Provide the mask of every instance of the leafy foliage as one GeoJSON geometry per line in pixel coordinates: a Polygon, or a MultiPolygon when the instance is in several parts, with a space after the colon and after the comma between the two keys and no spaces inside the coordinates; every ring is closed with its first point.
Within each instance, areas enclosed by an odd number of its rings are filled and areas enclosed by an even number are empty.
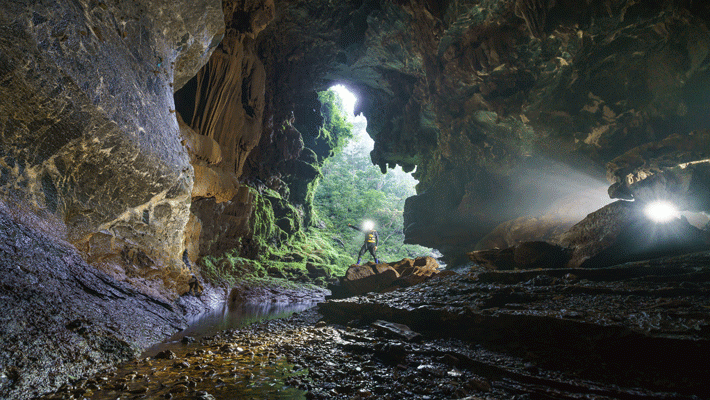
{"type": "Polygon", "coordinates": [[[324,119],[324,123],[319,132],[319,134],[313,149],[317,154],[321,155],[320,164],[327,159],[335,154],[339,153],[349,140],[353,138],[353,124],[349,122],[343,112],[343,103],[339,95],[333,90],[328,90],[319,93],[318,96],[321,103],[321,114],[324,119]]]}
{"type": "Polygon", "coordinates": [[[415,195],[414,186],[416,182],[411,176],[398,169],[382,174],[377,166],[371,164],[369,150],[363,126],[355,126],[361,130],[361,135],[354,137],[349,144],[336,153],[323,164],[322,171],[323,176],[315,192],[314,211],[318,219],[322,221],[320,235],[330,237],[340,255],[337,261],[350,260],[348,264],[356,260],[358,252],[363,243],[364,235],[346,226],[350,224],[360,227],[364,219],[373,221],[380,237],[378,256],[381,260],[390,261],[433,254],[430,249],[415,245],[404,245],[403,210],[406,198],[415,195]]]}
{"type": "Polygon", "coordinates": [[[348,266],[356,261],[358,252],[363,243],[364,234],[348,228],[347,223],[360,226],[365,219],[373,221],[380,236],[378,255],[381,261],[393,261],[432,254],[431,250],[420,246],[403,244],[403,210],[405,199],[415,194],[413,178],[399,169],[382,175],[378,167],[371,164],[365,128],[364,118],[360,124],[349,123],[345,116],[340,98],[333,89],[319,94],[324,122],[317,139],[309,145],[319,148],[315,152],[317,158],[312,166],[320,171],[319,177],[307,184],[306,207],[298,209],[271,189],[253,190],[256,208],[251,220],[252,237],[248,238],[249,246],[230,251],[218,257],[206,256],[201,259],[202,275],[210,282],[232,286],[240,282],[265,280],[275,276],[294,282],[311,282],[323,286],[336,275],[343,275],[348,266]],[[314,204],[309,213],[309,204],[314,204]]]}

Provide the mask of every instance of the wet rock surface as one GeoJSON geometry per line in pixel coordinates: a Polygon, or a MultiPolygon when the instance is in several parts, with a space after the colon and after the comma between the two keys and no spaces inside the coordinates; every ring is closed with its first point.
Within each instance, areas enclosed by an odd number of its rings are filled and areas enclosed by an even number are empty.
{"type": "MultiPolygon", "coordinates": [[[[53,226],[44,226],[42,230],[26,226],[38,220],[21,219],[0,203],[0,307],[3,311],[0,315],[0,399],[27,399],[58,388],[70,381],[80,382],[82,388],[101,386],[100,382],[85,380],[98,372],[139,356],[142,350],[185,327],[189,319],[215,309],[227,300],[230,293],[228,289],[206,285],[199,295],[183,295],[173,302],[163,298],[151,296],[88,265],[76,248],[51,236],[53,226]]],[[[231,293],[240,293],[240,299],[275,304],[322,301],[326,291],[318,287],[261,281],[259,285],[255,283],[238,286],[231,293]]]]}
{"type": "Polygon", "coordinates": [[[292,284],[288,286],[255,285],[247,283],[238,284],[230,290],[229,301],[239,303],[268,303],[279,304],[315,302],[322,302],[325,298],[330,293],[327,289],[313,285],[298,285],[292,284]]]}
{"type": "Polygon", "coordinates": [[[288,363],[284,355],[275,352],[271,341],[277,339],[257,331],[237,330],[228,331],[193,342],[185,341],[185,346],[173,352],[169,350],[125,364],[117,370],[88,379],[78,380],[65,385],[56,392],[39,397],[43,399],[72,399],[77,398],[100,399],[133,398],[150,399],[156,398],[169,399],[294,399],[303,398],[303,391],[287,385],[286,380],[303,375],[305,371],[288,363]]]}
{"type": "Polygon", "coordinates": [[[125,282],[120,282],[88,265],[71,245],[57,241],[43,233],[18,223],[4,212],[0,212],[0,273],[2,280],[0,287],[0,360],[0,397],[11,399],[29,398],[57,387],[72,377],[86,376],[137,356],[141,349],[184,326],[184,320],[170,302],[147,296],[125,282]]]}
{"type": "Polygon", "coordinates": [[[273,320],[201,338],[182,338],[183,347],[128,363],[114,372],[71,383],[44,399],[68,399],[77,396],[95,399],[123,397],[152,398],[439,399],[701,399],[710,396],[706,383],[710,348],[710,253],[704,252],[679,257],[638,262],[597,269],[541,269],[521,271],[490,271],[476,266],[468,273],[438,277],[421,284],[385,293],[324,302],[315,308],[285,319],[273,320]]]}
{"type": "MultiPolygon", "coordinates": [[[[68,399],[78,397],[94,399],[134,398],[297,399],[477,399],[699,399],[691,394],[680,394],[675,391],[690,391],[681,385],[670,391],[648,388],[628,376],[622,385],[588,377],[579,371],[561,370],[530,354],[515,355],[503,346],[493,349],[484,341],[464,340],[446,335],[443,330],[430,328],[417,333],[402,325],[382,320],[367,323],[368,317],[342,324],[325,321],[316,308],[283,319],[269,321],[203,338],[173,352],[164,352],[126,364],[117,370],[91,379],[74,382],[41,399],[68,399]],[[411,340],[411,333],[418,339],[411,340]]],[[[508,346],[522,346],[521,341],[508,346]]],[[[371,303],[378,298],[369,296],[371,303]]],[[[396,291],[386,295],[395,297],[396,291]]],[[[360,316],[350,311],[349,316],[360,316]]]]}
{"type": "Polygon", "coordinates": [[[710,395],[704,377],[710,372],[706,361],[710,355],[710,253],[705,252],[678,257],[631,263],[600,269],[558,269],[515,271],[487,271],[483,268],[474,268],[470,273],[431,280],[424,284],[391,292],[340,300],[331,300],[319,306],[320,311],[330,322],[367,324],[379,319],[406,325],[426,338],[442,336],[464,340],[471,346],[511,357],[525,367],[518,370],[508,367],[507,362],[491,364],[497,378],[487,375],[492,387],[509,387],[511,378],[530,395],[544,393],[552,398],[575,398],[587,396],[602,398],[668,398],[710,395]],[[557,390],[570,391],[555,397],[549,394],[557,390]]]}

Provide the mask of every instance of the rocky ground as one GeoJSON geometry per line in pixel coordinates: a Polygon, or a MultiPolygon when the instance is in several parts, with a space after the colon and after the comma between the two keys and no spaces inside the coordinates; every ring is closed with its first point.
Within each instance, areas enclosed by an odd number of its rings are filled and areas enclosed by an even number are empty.
{"type": "Polygon", "coordinates": [[[175,301],[152,296],[89,265],[72,245],[59,239],[51,226],[22,219],[0,206],[0,310],[0,399],[27,399],[55,389],[69,381],[92,375],[139,356],[142,350],[184,328],[190,318],[215,308],[229,299],[277,304],[323,300],[327,290],[313,286],[278,283],[276,279],[242,283],[229,289],[207,286],[199,297],[184,294],[175,301]]]}
{"type": "Polygon", "coordinates": [[[314,309],[280,320],[273,320],[196,339],[184,338],[181,347],[129,363],[115,372],[72,383],[44,399],[174,398],[439,399],[696,399],[709,398],[707,385],[710,327],[710,252],[679,257],[634,263],[602,269],[563,269],[495,272],[474,268],[468,273],[434,278],[422,284],[389,292],[324,302],[314,309]]]}

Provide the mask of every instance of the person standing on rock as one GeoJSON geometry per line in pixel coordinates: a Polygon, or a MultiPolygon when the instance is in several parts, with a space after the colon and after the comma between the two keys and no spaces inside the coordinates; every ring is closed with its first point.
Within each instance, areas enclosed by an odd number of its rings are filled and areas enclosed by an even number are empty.
{"type": "Polygon", "coordinates": [[[373,257],[376,264],[380,264],[376,254],[378,244],[379,240],[379,235],[374,229],[374,224],[368,220],[364,225],[362,229],[359,228],[350,224],[347,225],[355,230],[365,233],[365,241],[359,252],[358,257],[356,264],[359,265],[361,261],[362,257],[368,250],[373,257]]]}

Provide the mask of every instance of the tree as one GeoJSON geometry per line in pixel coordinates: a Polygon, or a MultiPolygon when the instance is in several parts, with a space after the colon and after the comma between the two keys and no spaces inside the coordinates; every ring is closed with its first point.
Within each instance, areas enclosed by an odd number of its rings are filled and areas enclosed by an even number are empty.
{"type": "MultiPolygon", "coordinates": [[[[355,258],[363,242],[363,235],[349,228],[348,223],[359,227],[365,219],[372,220],[380,236],[378,255],[381,260],[390,261],[428,255],[432,255],[432,250],[421,246],[404,244],[403,221],[403,211],[405,198],[415,195],[414,186],[416,182],[410,175],[402,172],[400,168],[382,174],[377,166],[371,163],[369,155],[370,148],[369,139],[362,126],[361,131],[337,137],[347,137],[351,138],[347,145],[338,146],[331,157],[326,160],[322,168],[322,177],[315,191],[314,206],[315,217],[323,222],[323,234],[329,235],[343,256],[350,259],[355,258]]],[[[330,121],[340,121],[343,112],[334,96],[320,94],[321,101],[333,101],[332,105],[323,105],[322,110],[334,113],[330,121]]]]}

